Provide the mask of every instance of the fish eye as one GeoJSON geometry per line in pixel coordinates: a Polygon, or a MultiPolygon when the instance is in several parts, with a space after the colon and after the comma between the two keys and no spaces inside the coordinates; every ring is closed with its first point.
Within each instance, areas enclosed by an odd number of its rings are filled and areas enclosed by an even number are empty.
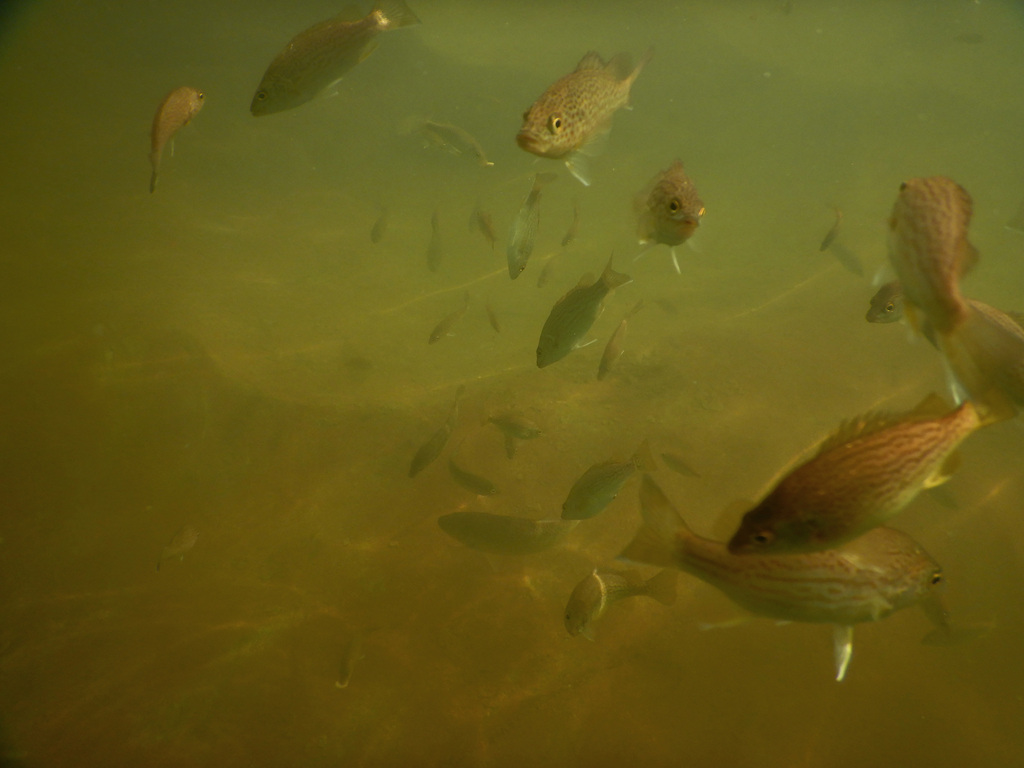
{"type": "Polygon", "coordinates": [[[267,94],[265,91],[261,90],[257,92],[256,96],[258,100],[262,101],[266,99],[267,98],[267,94]]]}
{"type": "Polygon", "coordinates": [[[563,125],[563,118],[558,115],[553,115],[549,118],[548,125],[549,130],[553,133],[557,133],[562,129],[563,125]]]}
{"type": "Polygon", "coordinates": [[[672,199],[669,203],[669,209],[671,213],[675,213],[679,211],[681,207],[680,202],[676,199],[672,199]]]}
{"type": "Polygon", "coordinates": [[[772,539],[772,537],[770,533],[763,531],[756,534],[752,536],[754,542],[762,545],[770,543],[772,539]]]}
{"type": "Polygon", "coordinates": [[[199,92],[197,93],[197,97],[199,100],[203,100],[205,97],[205,93],[201,92],[199,92]]]}
{"type": "Polygon", "coordinates": [[[943,581],[943,577],[941,573],[935,573],[932,577],[930,583],[933,585],[938,585],[943,581]]]}
{"type": "Polygon", "coordinates": [[[895,306],[894,303],[890,302],[886,304],[885,309],[886,312],[889,313],[893,312],[895,310],[895,306]]]}
{"type": "Polygon", "coordinates": [[[900,186],[899,189],[900,191],[904,191],[906,189],[907,185],[904,181],[900,186]]]}

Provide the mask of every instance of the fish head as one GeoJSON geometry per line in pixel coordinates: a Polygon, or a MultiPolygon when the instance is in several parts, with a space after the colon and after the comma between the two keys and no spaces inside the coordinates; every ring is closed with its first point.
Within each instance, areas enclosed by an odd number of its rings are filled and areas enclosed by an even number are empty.
{"type": "Polygon", "coordinates": [[[515,139],[520,148],[535,155],[551,158],[559,158],[571,152],[579,142],[579,130],[573,119],[574,110],[555,94],[548,92],[523,114],[523,123],[515,139]]]}
{"type": "Polygon", "coordinates": [[[814,521],[777,513],[776,507],[762,503],[744,516],[736,532],[728,543],[728,549],[733,554],[758,554],[756,555],[808,552],[826,548],[818,543],[829,540],[824,532],[814,525],[814,521]]]}
{"type": "Polygon", "coordinates": [[[652,180],[648,193],[637,200],[637,208],[640,214],[638,234],[642,242],[655,242],[671,246],[682,244],[694,234],[705,212],[705,208],[693,184],[683,170],[682,163],[677,162],[652,180]]]}
{"type": "Polygon", "coordinates": [[[877,323],[890,323],[900,320],[903,315],[902,289],[898,281],[893,281],[880,287],[870,300],[870,306],[865,317],[868,322],[877,323]]]}
{"type": "Polygon", "coordinates": [[[250,104],[250,113],[256,117],[279,112],[294,108],[310,100],[313,94],[303,91],[300,84],[285,76],[272,64],[263,78],[250,104]]]}

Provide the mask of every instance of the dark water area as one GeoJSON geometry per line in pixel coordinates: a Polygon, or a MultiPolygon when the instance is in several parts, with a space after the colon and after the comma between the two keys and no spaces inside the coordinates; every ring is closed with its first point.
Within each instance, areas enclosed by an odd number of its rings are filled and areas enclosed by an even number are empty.
{"type": "Polygon", "coordinates": [[[0,765],[795,766],[1015,765],[1024,753],[1024,668],[1018,657],[1024,622],[1024,431],[1018,418],[972,434],[950,482],[920,495],[894,521],[942,564],[957,643],[922,644],[932,625],[916,607],[856,628],[851,670],[836,683],[830,627],[750,618],[708,585],[681,573],[674,606],[638,598],[615,603],[594,626],[595,641],[569,636],[561,619],[572,588],[595,568],[612,567],[640,523],[636,476],[600,515],[584,521],[553,548],[528,556],[485,555],[446,536],[436,519],[459,510],[555,519],[574,481],[595,462],[628,458],[642,442],[684,459],[697,477],[659,467],[654,477],[696,532],[722,540],[777,474],[846,420],[871,410],[907,410],[932,391],[949,396],[942,356],[902,324],[865,323],[870,296],[886,279],[886,220],[902,179],[944,174],[974,196],[971,239],[982,255],[963,290],[990,305],[1024,312],[1024,234],[1006,227],[1024,201],[1024,18],[1013,2],[410,3],[423,24],[383,34],[378,50],[345,76],[335,92],[283,113],[254,119],[248,107],[264,69],[292,35],[340,10],[334,3],[62,2],[0,6],[0,287],[4,348],[0,364],[0,765]],[[557,161],[534,158],[514,143],[524,110],[587,52],[640,54],[655,48],[584,187],[557,161]],[[663,245],[638,257],[634,195],[679,156],[708,209],[694,238],[678,249],[680,275],[663,245]],[[598,275],[610,256],[634,280],[612,292],[584,347],[542,370],[534,363],[538,336],[552,305],[587,273],[598,275]],[[149,191],[149,125],[164,94],[184,84],[205,91],[204,108],[165,151],[155,194],[149,191]],[[538,170],[559,175],[543,192],[536,248],[524,274],[510,282],[504,255],[509,228],[538,170]],[[458,126],[479,140],[493,166],[427,145],[414,127],[425,118],[458,126]],[[410,460],[448,416],[461,386],[457,421],[442,456],[410,480],[410,460]],[[491,417],[514,409],[543,430],[509,456],[491,417]],[[595,378],[606,340],[641,298],[618,364],[603,382],[595,378]],[[500,493],[477,497],[454,481],[446,465],[455,448],[459,465],[494,482],[500,493]],[[493,215],[498,240],[493,248],[466,224],[476,205],[493,215]],[[427,343],[436,324],[463,304],[470,303],[447,337],[427,343]],[[435,212],[442,246],[438,270],[426,266],[435,212]],[[818,251],[840,208],[844,219],[834,243],[818,251]],[[581,217],[575,241],[560,245],[577,206],[581,217]],[[375,244],[370,231],[386,209],[387,229],[375,244]]]}

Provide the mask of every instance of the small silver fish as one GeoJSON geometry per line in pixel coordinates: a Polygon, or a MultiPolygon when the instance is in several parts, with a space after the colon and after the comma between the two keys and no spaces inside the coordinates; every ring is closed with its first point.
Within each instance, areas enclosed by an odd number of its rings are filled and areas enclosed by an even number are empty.
{"type": "Polygon", "coordinates": [[[662,453],[661,457],[666,467],[679,474],[685,476],[700,478],[700,475],[695,471],[680,457],[671,453],[662,453]]]}
{"type": "Polygon", "coordinates": [[[459,402],[466,388],[462,384],[457,391],[455,400],[443,425],[417,451],[411,463],[409,471],[409,478],[414,477],[437,458],[445,447],[458,420],[459,402]]]}
{"type": "Polygon", "coordinates": [[[574,483],[562,508],[562,519],[582,520],[595,516],[616,498],[624,483],[637,471],[650,471],[656,468],[655,462],[650,450],[649,442],[645,440],[630,459],[625,462],[610,460],[593,465],[574,483]]]}
{"type": "Polygon", "coordinates": [[[838,207],[834,208],[835,214],[835,222],[824,238],[819,247],[819,252],[823,252],[827,250],[835,240],[839,233],[843,217],[842,211],[838,207]]]}
{"type": "Polygon", "coordinates": [[[469,472],[458,466],[455,462],[455,458],[454,454],[458,452],[457,448],[449,458],[449,470],[452,477],[458,485],[471,492],[479,496],[486,496],[498,494],[498,488],[490,481],[478,475],[469,472]]]}
{"type": "Polygon", "coordinates": [[[509,277],[514,280],[523,272],[533,251],[539,222],[539,203],[541,188],[557,178],[554,173],[536,173],[531,189],[517,213],[509,232],[509,238],[506,249],[509,277]]]}
{"type": "Polygon", "coordinates": [[[451,329],[465,314],[468,308],[470,301],[470,296],[468,291],[465,292],[463,305],[447,316],[439,322],[431,332],[428,343],[432,344],[447,336],[451,335],[451,329]]]}
{"type": "Polygon", "coordinates": [[[381,211],[371,230],[370,237],[373,244],[379,243],[383,238],[389,222],[389,209],[385,207],[381,211]]]}
{"type": "Polygon", "coordinates": [[[618,327],[609,340],[602,355],[597,374],[597,380],[603,380],[615,365],[624,352],[624,346],[629,319],[643,306],[642,298],[623,318],[618,327]]]}
{"type": "Polygon", "coordinates": [[[580,221],[580,213],[578,203],[574,203],[573,210],[573,218],[568,229],[561,242],[562,247],[566,247],[572,243],[577,237],[580,221]]]}
{"type": "Polygon", "coordinates": [[[419,127],[420,131],[429,142],[452,154],[473,157],[481,167],[490,167],[495,164],[488,160],[485,152],[477,139],[460,127],[452,124],[441,123],[430,120],[423,120],[419,127]]]}
{"type": "Polygon", "coordinates": [[[367,632],[360,630],[351,635],[342,652],[342,659],[339,669],[339,674],[334,686],[342,690],[348,687],[356,665],[364,658],[363,645],[367,632]]]}
{"type": "Polygon", "coordinates": [[[442,241],[440,233],[439,217],[437,209],[432,215],[431,224],[432,231],[427,251],[427,263],[428,269],[432,272],[437,272],[440,266],[444,254],[442,241]]]}
{"type": "Polygon", "coordinates": [[[470,231],[477,230],[482,234],[489,244],[493,254],[495,243],[497,238],[491,214],[480,209],[479,202],[474,208],[469,220],[469,227],[470,231]]]}
{"type": "Polygon", "coordinates": [[[666,568],[645,581],[636,570],[622,571],[606,569],[596,569],[576,586],[571,594],[564,613],[564,623],[570,635],[576,636],[581,634],[594,641],[592,624],[601,617],[610,605],[623,599],[640,596],[650,597],[665,605],[673,605],[676,599],[676,573],[666,568]]]}
{"type": "Polygon", "coordinates": [[[497,333],[501,333],[501,326],[497,316],[492,306],[488,301],[485,305],[485,308],[489,322],[493,330],[497,333]]]}
{"type": "Polygon", "coordinates": [[[160,570],[162,562],[173,558],[178,558],[183,560],[185,554],[193,548],[197,541],[198,537],[198,533],[197,529],[190,525],[184,525],[163,549],[156,565],[156,571],[160,570]]]}
{"type": "Polygon", "coordinates": [[[504,434],[506,454],[510,460],[514,457],[516,450],[516,440],[525,440],[534,439],[541,434],[540,428],[532,421],[528,419],[520,413],[513,411],[490,417],[487,422],[493,424],[504,434]]]}
{"type": "Polygon", "coordinates": [[[151,131],[151,146],[150,159],[152,167],[150,186],[150,193],[155,191],[158,173],[164,148],[180,129],[189,123],[201,109],[204,103],[205,93],[190,87],[179,87],[170,92],[162,101],[155,114],[151,131]]]}
{"type": "Polygon", "coordinates": [[[362,18],[348,9],[338,16],[316,24],[295,36],[269,65],[251,102],[250,111],[256,117],[295,108],[313,99],[341,79],[344,74],[370,55],[378,44],[377,37],[381,32],[421,23],[403,0],[376,0],[372,11],[362,18]]]}
{"type": "Polygon", "coordinates": [[[456,512],[440,516],[438,523],[443,531],[470,548],[495,554],[514,555],[532,554],[549,549],[557,544],[577,525],[579,521],[549,520],[537,521],[519,517],[481,512],[456,512]]]}
{"type": "Polygon", "coordinates": [[[590,283],[586,274],[578,284],[555,303],[542,329],[536,353],[537,367],[542,368],[566,357],[587,333],[603,309],[603,302],[608,293],[615,288],[631,281],[631,276],[613,271],[611,257],[599,279],[590,283]]]}

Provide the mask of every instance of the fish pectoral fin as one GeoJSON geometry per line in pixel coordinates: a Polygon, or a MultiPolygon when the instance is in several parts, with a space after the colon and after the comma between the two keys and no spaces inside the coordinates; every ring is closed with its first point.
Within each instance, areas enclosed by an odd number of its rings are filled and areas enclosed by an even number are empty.
{"type": "Polygon", "coordinates": [[[358,62],[362,62],[372,54],[376,50],[379,45],[379,41],[373,40],[365,45],[359,54],[358,62]]]}
{"type": "Polygon", "coordinates": [[[580,634],[590,641],[595,643],[595,638],[592,626],[589,625],[581,630],[580,634]]]}
{"type": "Polygon", "coordinates": [[[745,624],[750,621],[750,617],[742,615],[727,620],[715,622],[698,622],[697,626],[699,630],[704,631],[723,629],[728,629],[745,624]]]}
{"type": "Polygon", "coordinates": [[[590,186],[590,176],[588,164],[578,153],[573,153],[565,162],[566,167],[574,178],[585,186],[590,186]]]}
{"type": "Polygon", "coordinates": [[[681,275],[681,271],[678,260],[675,247],[674,246],[670,248],[670,253],[673,264],[677,275],[681,275]]]}
{"type": "Polygon", "coordinates": [[[833,637],[834,651],[834,656],[836,668],[836,681],[841,682],[844,678],[848,668],[852,656],[853,648],[853,627],[849,625],[837,625],[834,629],[833,637]]]}
{"type": "Polygon", "coordinates": [[[584,342],[579,342],[573,345],[573,349],[581,349],[594,343],[598,340],[594,338],[588,341],[584,342]]]}
{"type": "Polygon", "coordinates": [[[959,451],[953,451],[946,459],[926,480],[923,486],[927,490],[941,485],[946,482],[959,467],[962,461],[959,451]]]}

